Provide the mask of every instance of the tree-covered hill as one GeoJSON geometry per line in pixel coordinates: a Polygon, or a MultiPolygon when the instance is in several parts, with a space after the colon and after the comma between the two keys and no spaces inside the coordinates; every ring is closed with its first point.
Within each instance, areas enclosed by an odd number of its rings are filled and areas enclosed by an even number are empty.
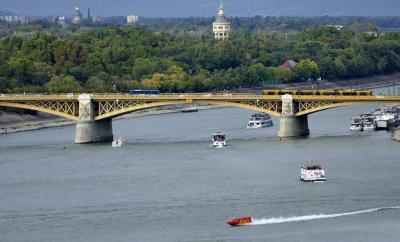
{"type": "Polygon", "coordinates": [[[253,87],[272,82],[295,82],[322,77],[331,80],[366,76],[396,72],[400,70],[400,33],[392,32],[376,37],[374,33],[359,33],[350,28],[340,30],[330,27],[317,28],[288,34],[262,31],[250,32],[243,28],[234,32],[232,38],[226,41],[215,41],[210,33],[206,32],[201,35],[195,35],[191,33],[176,33],[155,32],[143,27],[108,27],[79,32],[61,38],[59,34],[55,35],[39,31],[22,37],[11,35],[0,40],[0,93],[9,92],[78,92],[82,91],[95,92],[125,92],[131,89],[159,89],[164,92],[169,92],[222,90],[243,87],[253,87]],[[288,58],[298,62],[297,66],[292,70],[279,67],[288,58]]]}

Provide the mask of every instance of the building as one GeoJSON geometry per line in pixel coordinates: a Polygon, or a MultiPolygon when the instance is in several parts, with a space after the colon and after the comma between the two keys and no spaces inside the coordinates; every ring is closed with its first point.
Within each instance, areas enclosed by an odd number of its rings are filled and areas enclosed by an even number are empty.
{"type": "Polygon", "coordinates": [[[294,60],[287,60],[280,66],[286,69],[290,70],[294,69],[297,64],[294,60]]]}
{"type": "Polygon", "coordinates": [[[230,28],[230,23],[225,17],[224,9],[222,4],[222,0],[221,1],[220,8],[218,14],[218,15],[212,25],[215,38],[215,39],[220,40],[224,40],[229,38],[230,28]]]}
{"type": "Polygon", "coordinates": [[[1,20],[11,23],[18,23],[19,21],[19,17],[17,16],[0,16],[0,20],[1,20]]]}
{"type": "Polygon", "coordinates": [[[137,23],[139,21],[139,17],[138,16],[130,15],[131,16],[127,16],[127,23],[130,24],[137,23]]]}
{"type": "Polygon", "coordinates": [[[337,25],[329,24],[325,26],[328,26],[326,27],[334,28],[339,31],[343,29],[345,27],[341,25],[337,25]]]}
{"type": "Polygon", "coordinates": [[[64,16],[59,16],[57,21],[58,25],[62,26],[63,27],[67,26],[66,25],[65,18],[64,16]]]}
{"type": "Polygon", "coordinates": [[[0,16],[0,20],[2,20],[11,23],[28,24],[31,22],[31,18],[28,16],[0,16]]]}
{"type": "Polygon", "coordinates": [[[20,16],[19,18],[20,24],[29,24],[31,22],[31,18],[28,16],[20,16]]]}
{"type": "Polygon", "coordinates": [[[99,16],[95,15],[97,16],[92,16],[92,22],[95,23],[99,23],[103,21],[103,17],[99,16]]]}
{"type": "Polygon", "coordinates": [[[365,31],[367,32],[363,32],[368,36],[377,38],[379,35],[380,34],[376,31],[365,31]]]}
{"type": "Polygon", "coordinates": [[[82,17],[82,15],[78,7],[76,7],[74,13],[73,11],[72,19],[72,23],[74,24],[78,24],[76,25],[80,24],[82,17]]]}

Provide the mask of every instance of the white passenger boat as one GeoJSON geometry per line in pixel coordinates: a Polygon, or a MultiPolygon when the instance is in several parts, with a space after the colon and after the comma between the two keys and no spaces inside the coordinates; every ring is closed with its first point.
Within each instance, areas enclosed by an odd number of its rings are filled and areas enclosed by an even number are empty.
{"type": "Polygon", "coordinates": [[[375,116],[376,129],[379,130],[387,130],[391,124],[392,124],[397,120],[399,119],[399,109],[397,105],[389,105],[384,108],[380,108],[376,115],[375,116]]]}
{"type": "Polygon", "coordinates": [[[226,141],[225,134],[222,132],[217,132],[213,134],[212,135],[212,140],[213,144],[212,145],[217,148],[221,147],[226,146],[226,141]]]}
{"type": "Polygon", "coordinates": [[[357,131],[363,131],[363,125],[362,118],[360,117],[355,117],[353,118],[352,119],[350,125],[350,130],[357,131]]]}
{"type": "Polygon", "coordinates": [[[392,114],[387,114],[383,113],[383,114],[376,116],[375,121],[376,125],[376,129],[379,130],[387,130],[389,126],[389,124],[394,122],[394,115],[392,114]]]}
{"type": "Polygon", "coordinates": [[[273,122],[270,115],[265,113],[258,113],[251,115],[251,116],[247,125],[247,128],[260,128],[264,127],[273,126],[273,122]]]}
{"type": "Polygon", "coordinates": [[[117,137],[119,138],[114,139],[112,143],[112,147],[120,147],[125,144],[125,142],[121,137],[117,137]]]}
{"type": "Polygon", "coordinates": [[[325,181],[326,181],[325,172],[319,164],[305,164],[301,167],[301,171],[300,180],[308,182],[325,181]]]}

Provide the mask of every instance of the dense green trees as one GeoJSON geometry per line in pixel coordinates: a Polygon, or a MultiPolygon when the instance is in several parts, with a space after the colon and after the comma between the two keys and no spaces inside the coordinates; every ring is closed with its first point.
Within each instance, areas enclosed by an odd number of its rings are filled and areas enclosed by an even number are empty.
{"type": "Polygon", "coordinates": [[[82,91],[82,87],[80,85],[75,79],[73,76],[54,76],[47,84],[46,86],[49,92],[52,93],[71,93],[78,92],[78,93],[82,91]]]}
{"type": "Polygon", "coordinates": [[[206,32],[201,35],[182,32],[177,33],[155,32],[142,27],[117,27],[97,28],[68,35],[62,38],[54,34],[40,32],[23,37],[12,35],[0,39],[0,92],[78,92],[82,91],[95,92],[126,92],[130,89],[159,89],[163,92],[184,92],[217,91],[260,86],[267,83],[297,82],[320,78],[332,80],[347,78],[364,77],[376,74],[384,74],[400,71],[400,33],[386,33],[380,36],[375,36],[374,32],[364,32],[372,26],[355,25],[341,30],[331,27],[314,28],[296,33],[287,33],[256,31],[245,29],[236,29],[228,41],[215,41],[211,33],[206,32]],[[287,59],[292,59],[298,63],[292,70],[279,66],[287,59]]]}

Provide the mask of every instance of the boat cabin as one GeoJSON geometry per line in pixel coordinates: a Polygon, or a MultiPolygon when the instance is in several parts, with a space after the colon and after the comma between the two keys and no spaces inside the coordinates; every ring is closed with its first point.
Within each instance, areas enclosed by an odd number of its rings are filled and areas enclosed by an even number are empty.
{"type": "Polygon", "coordinates": [[[217,132],[213,134],[212,133],[213,140],[216,141],[225,141],[225,134],[222,132],[217,132]]]}

